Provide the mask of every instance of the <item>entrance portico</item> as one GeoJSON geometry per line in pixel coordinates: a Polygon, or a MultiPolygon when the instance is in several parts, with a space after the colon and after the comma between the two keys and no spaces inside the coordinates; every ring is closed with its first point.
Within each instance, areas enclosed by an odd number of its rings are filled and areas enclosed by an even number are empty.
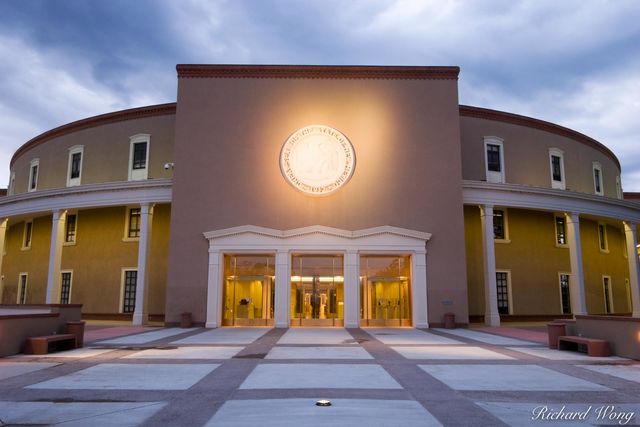
{"type": "MultiPolygon", "coordinates": [[[[225,255],[266,255],[275,259],[274,319],[275,327],[290,327],[293,308],[297,305],[300,313],[305,311],[304,292],[301,301],[292,301],[292,258],[317,256],[342,260],[341,265],[332,264],[335,268],[331,273],[306,276],[306,272],[293,277],[303,290],[306,280],[314,290],[331,277],[332,283],[323,286],[330,290],[323,295],[307,292],[310,318],[321,320],[331,317],[338,319],[342,316],[344,327],[359,327],[361,318],[360,301],[360,287],[361,277],[360,260],[361,256],[394,255],[408,257],[410,264],[411,324],[419,329],[428,327],[426,263],[426,244],[432,234],[389,226],[384,226],[354,231],[336,229],[319,225],[289,230],[280,230],[248,225],[203,233],[209,244],[209,265],[207,291],[207,310],[206,327],[215,328],[223,325],[223,278],[225,255]],[[318,298],[317,306],[313,305],[311,298],[318,298]]],[[[239,304],[249,305],[251,301],[245,297],[239,304]]]]}

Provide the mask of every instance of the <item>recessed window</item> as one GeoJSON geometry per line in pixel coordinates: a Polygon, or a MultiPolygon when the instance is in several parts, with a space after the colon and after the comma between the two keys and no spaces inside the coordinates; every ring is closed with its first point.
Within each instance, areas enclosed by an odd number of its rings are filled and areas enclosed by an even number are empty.
{"type": "Polygon", "coordinates": [[[9,196],[14,194],[15,192],[15,172],[12,171],[10,175],[10,179],[8,189],[8,193],[7,193],[9,196]]]}
{"type": "Polygon", "coordinates": [[[549,150],[550,164],[551,180],[552,188],[556,189],[560,189],[564,190],[566,187],[565,180],[565,176],[563,154],[562,150],[556,149],[549,150]]]}
{"type": "Polygon", "coordinates": [[[61,287],[60,300],[60,304],[69,304],[71,300],[70,297],[71,297],[72,271],[66,271],[61,273],[61,287]]]}
{"type": "Polygon", "coordinates": [[[593,172],[594,186],[594,190],[595,194],[600,195],[604,195],[603,188],[602,168],[599,162],[593,162],[593,172]]]}
{"type": "Polygon", "coordinates": [[[562,314],[571,314],[570,293],[569,282],[570,278],[569,274],[564,273],[560,273],[559,277],[560,283],[559,282],[560,287],[561,305],[562,314]]]}
{"type": "Polygon", "coordinates": [[[36,191],[39,173],[39,159],[35,159],[30,162],[29,184],[28,189],[29,192],[36,191]]]}
{"type": "Polygon", "coordinates": [[[493,220],[494,240],[501,241],[508,241],[507,216],[507,211],[500,209],[494,209],[493,214],[493,220]]]}
{"type": "Polygon", "coordinates": [[[555,216],[556,246],[567,246],[566,227],[566,219],[561,216],[555,216]]]}
{"type": "Polygon", "coordinates": [[[497,306],[499,314],[511,314],[509,282],[508,272],[502,272],[496,272],[497,299],[497,306]]]}
{"type": "Polygon", "coordinates": [[[502,138],[494,137],[484,137],[485,154],[486,176],[486,181],[492,183],[505,183],[504,174],[504,165],[503,142],[502,138]]]}
{"type": "Polygon", "coordinates": [[[599,245],[600,251],[604,252],[608,252],[607,230],[606,225],[602,223],[598,223],[598,235],[599,245]]]}
{"type": "Polygon", "coordinates": [[[135,309],[136,292],[137,282],[137,270],[124,270],[123,273],[122,310],[123,313],[133,313],[135,309]]]}
{"type": "Polygon", "coordinates": [[[31,221],[26,221],[24,225],[23,240],[22,248],[23,250],[31,248],[32,239],[33,231],[33,222],[31,221]]]}
{"type": "Polygon", "coordinates": [[[608,276],[603,276],[602,279],[603,283],[604,301],[605,314],[610,314],[614,312],[613,303],[613,298],[611,284],[611,278],[608,276]]]}
{"type": "Polygon", "coordinates": [[[27,298],[27,294],[28,274],[26,273],[21,273],[19,276],[18,290],[17,299],[17,304],[26,304],[27,298]]]}
{"type": "Polygon", "coordinates": [[[140,208],[128,208],[127,211],[126,226],[126,230],[125,237],[131,239],[140,238],[140,208]]]}
{"type": "Polygon", "coordinates": [[[67,186],[76,186],[81,184],[81,178],[83,155],[83,145],[77,145],[69,149],[68,169],[67,180],[67,186]]]}
{"type": "Polygon", "coordinates": [[[622,199],[623,197],[623,192],[621,184],[621,179],[619,175],[617,175],[616,178],[616,194],[618,199],[622,199]]]}
{"type": "Polygon", "coordinates": [[[66,218],[65,237],[65,243],[76,243],[77,223],[77,214],[67,214],[66,218]]]}
{"type": "Polygon", "coordinates": [[[149,151],[150,141],[150,135],[146,134],[140,134],[130,137],[130,149],[129,172],[129,180],[143,180],[148,178],[149,151]]]}
{"type": "Polygon", "coordinates": [[[627,305],[627,312],[630,313],[632,312],[632,300],[631,293],[630,282],[628,278],[626,278],[625,281],[625,286],[627,305]]]}

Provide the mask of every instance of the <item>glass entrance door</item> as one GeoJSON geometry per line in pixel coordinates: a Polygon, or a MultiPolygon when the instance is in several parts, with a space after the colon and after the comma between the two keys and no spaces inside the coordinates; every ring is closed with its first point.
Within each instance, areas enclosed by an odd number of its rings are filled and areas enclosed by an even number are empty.
{"type": "Polygon", "coordinates": [[[224,276],[225,280],[223,292],[223,313],[222,326],[273,326],[273,313],[275,290],[274,284],[275,256],[245,255],[224,255],[224,276]]]}
{"type": "Polygon", "coordinates": [[[291,326],[344,326],[344,290],[343,257],[336,255],[293,255],[292,260],[291,293],[291,326]]]}
{"type": "Polygon", "coordinates": [[[360,309],[361,325],[366,326],[411,326],[410,270],[410,256],[362,256],[360,262],[361,278],[360,309]]]}

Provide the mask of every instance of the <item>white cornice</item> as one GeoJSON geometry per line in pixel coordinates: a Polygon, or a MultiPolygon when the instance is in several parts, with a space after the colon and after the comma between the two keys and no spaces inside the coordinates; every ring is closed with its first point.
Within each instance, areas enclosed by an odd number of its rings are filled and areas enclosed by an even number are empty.
{"type": "Polygon", "coordinates": [[[499,206],[531,209],[538,210],[560,212],[569,212],[640,223],[640,210],[637,204],[623,200],[583,193],[513,184],[495,184],[478,181],[464,180],[463,185],[463,200],[465,204],[487,204],[499,206]]]}
{"type": "Polygon", "coordinates": [[[155,179],[144,181],[131,181],[83,185],[76,187],[70,187],[37,191],[32,193],[24,193],[13,196],[4,197],[0,199],[0,217],[9,217],[21,215],[36,215],[62,209],[77,209],[113,206],[144,203],[170,203],[172,198],[172,179],[155,179]]]}

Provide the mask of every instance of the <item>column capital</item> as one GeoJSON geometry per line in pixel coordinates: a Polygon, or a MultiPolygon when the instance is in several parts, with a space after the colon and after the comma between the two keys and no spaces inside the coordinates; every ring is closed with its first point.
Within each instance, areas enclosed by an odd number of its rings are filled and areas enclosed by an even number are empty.
{"type": "Polygon", "coordinates": [[[580,214],[576,212],[565,212],[565,215],[568,222],[579,223],[580,221],[580,214]]]}
{"type": "Polygon", "coordinates": [[[483,205],[479,205],[480,211],[480,215],[483,216],[493,216],[493,211],[494,205],[492,204],[485,204],[483,205]]]}

